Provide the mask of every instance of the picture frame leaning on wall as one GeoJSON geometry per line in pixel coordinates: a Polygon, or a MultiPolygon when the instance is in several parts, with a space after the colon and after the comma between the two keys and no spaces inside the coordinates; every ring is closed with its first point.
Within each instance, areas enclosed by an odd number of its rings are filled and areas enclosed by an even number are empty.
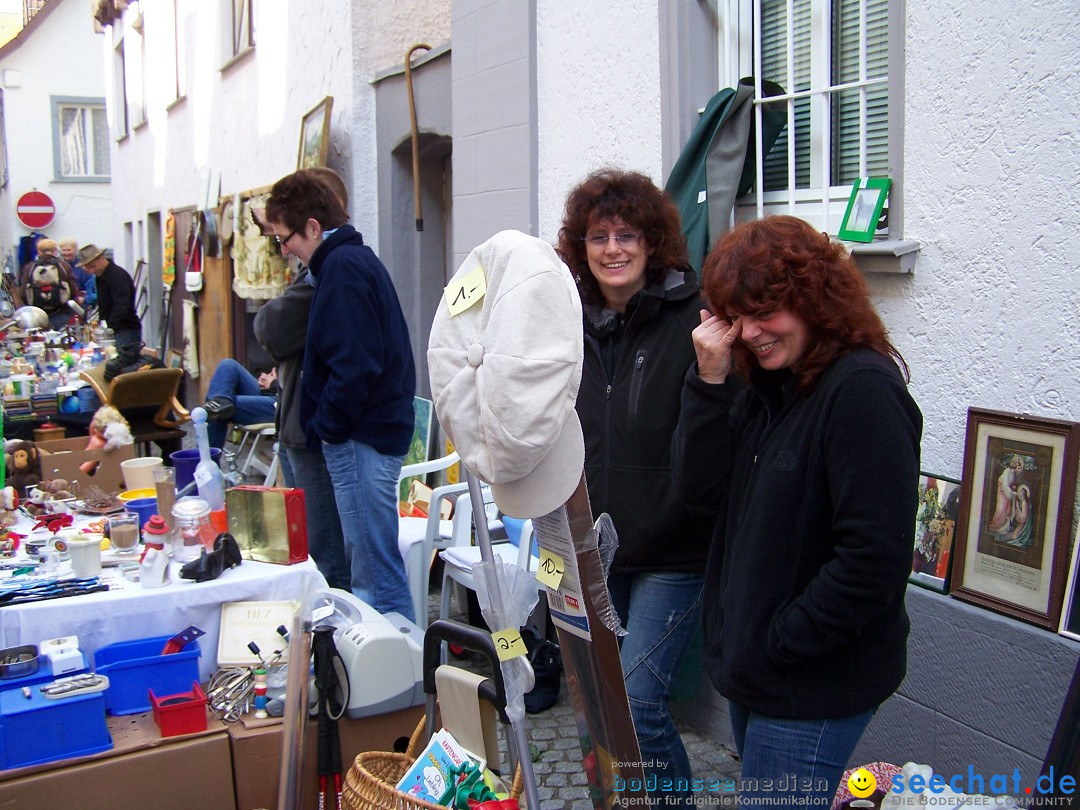
{"type": "Polygon", "coordinates": [[[302,118],[297,168],[302,169],[326,166],[328,152],[331,116],[333,101],[333,96],[326,96],[302,118]]]}
{"type": "Polygon", "coordinates": [[[1072,555],[1069,570],[1060,623],[1058,630],[1061,635],[1080,641],[1080,528],[1078,528],[1073,541],[1072,555]]]}
{"type": "Polygon", "coordinates": [[[872,242],[880,223],[881,213],[885,203],[891,183],[888,177],[873,178],[856,178],[838,233],[838,239],[866,243],[872,242]]]}
{"type": "Polygon", "coordinates": [[[918,505],[912,568],[909,581],[940,593],[948,593],[961,494],[961,484],[959,480],[931,473],[920,472],[918,490],[918,505]]]}
{"type": "Polygon", "coordinates": [[[1052,630],[1057,631],[1061,616],[1080,447],[1080,424],[1069,421],[972,408],[968,410],[959,519],[957,529],[952,596],[1052,630]]]}

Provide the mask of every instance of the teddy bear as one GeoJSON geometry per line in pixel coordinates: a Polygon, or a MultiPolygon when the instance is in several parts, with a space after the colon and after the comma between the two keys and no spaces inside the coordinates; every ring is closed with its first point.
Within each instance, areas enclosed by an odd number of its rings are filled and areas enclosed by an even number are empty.
{"type": "MultiPolygon", "coordinates": [[[[89,440],[85,450],[104,449],[107,453],[123,445],[130,445],[134,443],[129,424],[125,418],[115,407],[104,405],[96,411],[89,425],[89,440]]],[[[93,476],[100,462],[94,461],[86,461],[79,466],[85,474],[93,476]]]]}
{"type": "Polygon", "coordinates": [[[12,439],[5,442],[4,447],[5,475],[6,483],[15,488],[16,493],[25,493],[28,486],[35,485],[41,481],[41,465],[39,451],[34,442],[20,439],[12,439]]]}

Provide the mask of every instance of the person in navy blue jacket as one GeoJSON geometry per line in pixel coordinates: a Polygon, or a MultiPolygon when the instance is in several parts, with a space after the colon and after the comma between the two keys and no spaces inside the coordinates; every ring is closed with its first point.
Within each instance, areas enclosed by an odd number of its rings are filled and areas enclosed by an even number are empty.
{"type": "Polygon", "coordinates": [[[710,510],[717,516],[705,576],[703,617],[706,670],[718,691],[728,699],[734,739],[742,760],[740,797],[779,806],[799,800],[827,808],[855,746],[879,705],[896,690],[905,676],[908,623],[904,602],[914,540],[922,415],[906,388],[907,367],[871,304],[862,276],[843,246],[793,216],[774,216],[737,226],[717,243],[705,261],[702,289],[715,315],[703,310],[693,336],[698,363],[687,374],[672,450],[675,486],[685,503],[710,510]],[[749,389],[733,384],[736,371],[750,380],[749,389]]]}
{"type": "Polygon", "coordinates": [[[300,387],[300,420],[309,450],[321,449],[333,486],[351,571],[351,591],[381,613],[396,612],[414,621],[409,588],[398,546],[398,476],[414,431],[415,366],[408,329],[390,275],[348,220],[343,206],[328,185],[307,173],[297,172],[276,182],[266,205],[266,215],[284,255],[294,255],[309,268],[313,290],[300,387]]]}

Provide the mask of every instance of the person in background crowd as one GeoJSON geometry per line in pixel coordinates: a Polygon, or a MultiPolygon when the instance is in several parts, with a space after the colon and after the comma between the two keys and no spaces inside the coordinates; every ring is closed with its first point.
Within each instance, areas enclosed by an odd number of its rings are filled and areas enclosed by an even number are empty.
{"type": "Polygon", "coordinates": [[[703,309],[693,336],[698,364],[687,373],[673,451],[676,490],[685,501],[717,515],[704,588],[704,637],[706,669],[718,691],[728,699],[734,739],[742,762],[742,801],[777,805],[808,801],[827,808],[852,753],[878,706],[895,691],[905,676],[908,623],[904,602],[914,539],[922,416],[906,387],[907,367],[871,304],[863,277],[844,247],[794,216],[772,216],[736,226],[710,251],[703,268],[703,290],[714,315],[703,309]],[[793,791],[754,789],[767,783],[792,785],[793,791]],[[733,384],[736,372],[749,377],[749,391],[733,384]]]}
{"type": "Polygon", "coordinates": [[[671,200],[643,174],[607,169],[590,174],[568,197],[557,249],[576,277],[584,311],[585,355],[577,406],[586,445],[585,471],[593,510],[610,513],[620,542],[607,580],[613,604],[628,632],[620,644],[629,703],[647,773],[659,779],[653,797],[663,796],[670,806],[683,806],[689,796],[690,762],[668,708],[672,685],[699,626],[703,574],[712,521],[691,515],[675,496],[671,484],[670,447],[678,417],[683,378],[695,355],[691,336],[701,307],[697,277],[689,267],[678,212],[671,200]]]}
{"type": "Polygon", "coordinates": [[[81,293],[79,302],[87,309],[94,307],[97,303],[96,282],[95,277],[84,269],[78,261],[77,250],[77,241],[71,237],[66,237],[59,240],[58,244],[61,255],[68,264],[75,278],[81,293]]]}
{"type": "MultiPolygon", "coordinates": [[[[276,410],[277,374],[274,369],[260,374],[257,378],[238,362],[230,358],[225,358],[218,363],[211,378],[203,408],[207,411],[208,427],[208,437],[211,447],[224,448],[229,422],[239,425],[270,423],[275,422],[276,410]]],[[[291,473],[285,476],[287,485],[292,486],[291,473]]]]}
{"type": "Polygon", "coordinates": [[[62,330],[71,320],[76,312],[66,304],[69,300],[78,302],[78,285],[68,263],[58,255],[59,251],[58,243],[48,238],[41,238],[36,242],[37,258],[23,266],[21,292],[25,304],[36,306],[47,313],[52,330],[62,330]],[[45,268],[35,273],[35,268],[45,268]]]}
{"type": "MultiPolygon", "coordinates": [[[[256,338],[277,364],[279,379],[278,438],[282,448],[283,468],[290,468],[296,484],[305,491],[309,553],[331,587],[351,590],[351,576],[341,522],[334,496],[333,484],[320,446],[309,450],[300,424],[299,405],[301,376],[311,303],[315,290],[310,270],[302,264],[289,287],[279,296],[263,305],[255,316],[254,329],[256,338]]],[[[327,184],[345,210],[348,206],[348,195],[344,181],[330,168],[319,167],[301,171],[327,184]]]]}
{"type": "Polygon", "coordinates": [[[294,255],[309,268],[314,286],[305,345],[300,392],[300,421],[309,451],[321,448],[331,478],[350,565],[352,592],[382,613],[396,612],[415,620],[404,564],[398,549],[398,476],[414,430],[415,367],[407,325],[388,271],[348,221],[342,202],[322,179],[297,171],[274,184],[265,211],[284,256],[294,255]]]}
{"type": "Polygon", "coordinates": [[[93,244],[87,244],[78,251],[78,258],[81,265],[96,278],[99,316],[113,330],[117,355],[106,363],[104,376],[107,382],[120,373],[135,370],[142,364],[141,351],[144,345],[141,336],[141,322],[135,310],[135,290],[132,278],[126,270],[104,255],[104,250],[93,244]]]}

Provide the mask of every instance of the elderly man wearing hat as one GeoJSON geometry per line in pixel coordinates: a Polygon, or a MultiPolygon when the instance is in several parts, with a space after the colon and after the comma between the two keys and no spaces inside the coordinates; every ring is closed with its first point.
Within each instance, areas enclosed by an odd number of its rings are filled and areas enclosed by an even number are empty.
{"type": "Polygon", "coordinates": [[[141,351],[143,344],[141,336],[141,322],[135,310],[135,290],[132,278],[126,270],[104,255],[104,250],[93,244],[87,244],[78,251],[79,264],[96,279],[99,317],[114,331],[117,356],[107,362],[105,369],[105,380],[109,381],[120,373],[137,369],[142,362],[141,351]]]}
{"type": "Polygon", "coordinates": [[[312,295],[300,386],[300,421],[309,451],[321,450],[330,475],[351,570],[351,591],[381,613],[396,612],[415,621],[404,564],[398,549],[398,476],[414,431],[415,367],[407,325],[388,271],[351,225],[340,199],[323,180],[302,171],[284,177],[273,186],[264,212],[284,256],[294,255],[309,268],[312,295]]]}

